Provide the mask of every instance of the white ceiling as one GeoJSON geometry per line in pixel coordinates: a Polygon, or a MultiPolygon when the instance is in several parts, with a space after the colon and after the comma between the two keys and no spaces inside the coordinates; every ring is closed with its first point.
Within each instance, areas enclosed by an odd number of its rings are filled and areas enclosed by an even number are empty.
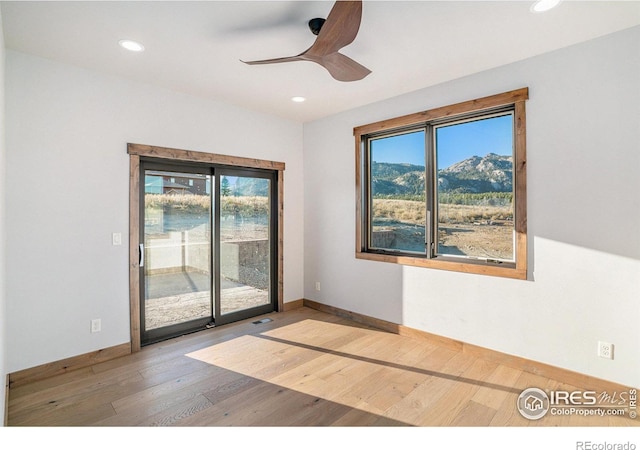
{"type": "Polygon", "coordinates": [[[103,72],[304,122],[526,58],[640,24],[640,1],[565,1],[547,13],[530,13],[532,1],[364,1],[362,23],[356,40],[341,51],[373,71],[365,80],[347,83],[336,81],[320,66],[310,62],[249,66],[238,61],[296,55],[307,49],[316,37],[307,28],[308,19],[327,16],[333,1],[264,1],[145,1],[0,2],[6,48],[103,72]],[[116,44],[123,38],[138,40],[145,45],[147,51],[137,54],[127,52],[116,44]],[[308,100],[300,105],[290,101],[292,96],[304,96],[308,100]]]}

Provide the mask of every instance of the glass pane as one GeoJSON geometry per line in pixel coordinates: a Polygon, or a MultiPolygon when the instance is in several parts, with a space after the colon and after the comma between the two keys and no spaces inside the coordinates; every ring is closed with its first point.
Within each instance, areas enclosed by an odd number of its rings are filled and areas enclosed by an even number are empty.
{"type": "Polygon", "coordinates": [[[508,261],[514,261],[513,157],[513,118],[509,114],[438,127],[434,130],[437,166],[437,253],[441,255],[463,256],[508,261]]]}
{"type": "Polygon", "coordinates": [[[373,249],[425,253],[425,226],[426,222],[425,183],[425,130],[423,130],[369,140],[369,153],[370,168],[369,185],[371,201],[370,214],[369,247],[373,249]]]}
{"type": "Polygon", "coordinates": [[[221,315],[270,303],[269,287],[270,283],[270,244],[269,240],[270,214],[269,200],[270,196],[270,180],[262,178],[222,176],[220,180],[220,259],[221,297],[220,301],[221,315]]]}
{"type": "Polygon", "coordinates": [[[145,174],[144,236],[145,254],[144,266],[145,298],[145,331],[201,318],[212,317],[211,287],[212,283],[210,268],[211,213],[210,176],[197,174],[153,171],[147,170],[145,174]]]}

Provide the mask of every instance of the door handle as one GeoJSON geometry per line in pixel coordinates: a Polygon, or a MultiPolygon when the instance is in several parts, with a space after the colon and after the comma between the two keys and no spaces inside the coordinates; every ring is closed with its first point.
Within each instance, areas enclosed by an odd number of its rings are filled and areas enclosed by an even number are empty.
{"type": "Polygon", "coordinates": [[[144,245],[145,244],[141,243],[139,245],[139,267],[144,267],[144,245]]]}

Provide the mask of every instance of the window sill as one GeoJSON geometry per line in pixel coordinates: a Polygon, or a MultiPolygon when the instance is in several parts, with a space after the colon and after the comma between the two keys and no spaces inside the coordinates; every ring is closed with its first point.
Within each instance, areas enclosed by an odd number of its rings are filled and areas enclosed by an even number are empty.
{"type": "Polygon", "coordinates": [[[474,274],[494,276],[514,279],[527,280],[527,271],[526,267],[519,267],[510,263],[498,265],[489,264],[482,262],[468,261],[448,260],[444,258],[430,259],[419,257],[403,256],[384,254],[371,253],[356,251],[356,259],[392,263],[404,265],[474,274]]]}

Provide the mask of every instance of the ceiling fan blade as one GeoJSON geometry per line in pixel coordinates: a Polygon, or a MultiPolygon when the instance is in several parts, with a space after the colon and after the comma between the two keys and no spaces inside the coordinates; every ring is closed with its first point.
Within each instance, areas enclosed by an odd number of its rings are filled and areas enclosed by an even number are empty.
{"type": "Polygon", "coordinates": [[[249,61],[239,60],[242,62],[249,65],[258,65],[267,64],[280,63],[296,61],[304,60],[304,58],[301,58],[301,54],[297,56],[285,57],[277,58],[262,60],[249,61]]]}
{"type": "Polygon", "coordinates": [[[321,29],[315,42],[312,46],[306,53],[312,56],[321,56],[333,53],[348,45],[353,42],[358,32],[360,26],[362,14],[362,1],[336,1],[321,29]]]}
{"type": "Polygon", "coordinates": [[[370,70],[348,57],[340,53],[336,52],[319,58],[308,58],[311,60],[321,65],[327,69],[333,78],[339,81],[356,81],[364,78],[372,72],[370,70]]]}

